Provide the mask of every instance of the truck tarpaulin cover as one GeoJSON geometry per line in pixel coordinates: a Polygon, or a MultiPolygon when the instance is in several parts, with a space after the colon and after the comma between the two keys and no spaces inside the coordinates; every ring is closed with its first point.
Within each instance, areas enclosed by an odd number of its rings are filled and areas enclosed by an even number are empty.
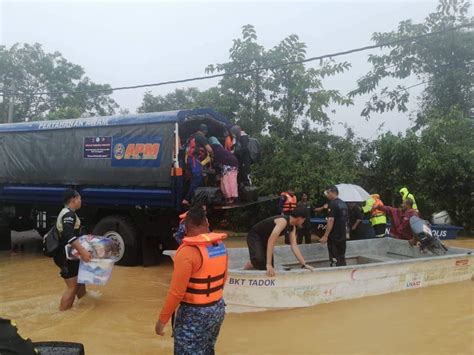
{"type": "MultiPolygon", "coordinates": [[[[108,124],[107,118],[90,118],[77,120],[38,122],[30,124],[31,129],[0,129],[0,183],[25,184],[105,185],[124,186],[132,186],[169,187],[174,143],[174,129],[175,123],[171,120],[166,121],[119,125],[116,121],[112,126],[108,124]]],[[[12,126],[24,127],[20,124],[12,126]]]]}

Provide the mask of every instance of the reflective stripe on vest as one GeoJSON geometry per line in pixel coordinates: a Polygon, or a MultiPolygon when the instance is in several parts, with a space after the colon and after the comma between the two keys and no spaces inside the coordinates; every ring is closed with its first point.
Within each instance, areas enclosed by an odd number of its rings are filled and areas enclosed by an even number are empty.
{"type": "Polygon", "coordinates": [[[408,197],[413,203],[412,208],[416,210],[418,210],[416,202],[413,194],[409,193],[406,198],[403,199],[403,203],[408,197]]]}
{"type": "MultiPolygon", "coordinates": [[[[72,212],[69,208],[65,207],[60,211],[60,213],[57,218],[56,223],[56,227],[60,234],[63,232],[63,228],[62,219],[66,213],[67,214],[68,212],[72,212]]],[[[75,223],[74,230],[76,230],[80,229],[81,223],[81,222],[76,213],[75,215],[76,221],[75,223]]]]}
{"type": "Polygon", "coordinates": [[[209,233],[194,237],[184,238],[182,246],[177,250],[177,255],[183,247],[196,247],[200,252],[202,259],[202,264],[199,270],[191,275],[182,303],[197,306],[209,306],[214,304],[222,299],[228,260],[227,251],[222,239],[227,235],[224,234],[209,233]]]}
{"type": "Polygon", "coordinates": [[[373,226],[381,224],[386,224],[387,222],[387,217],[384,215],[380,215],[378,216],[374,216],[370,218],[371,225],[373,226]]]}
{"type": "Polygon", "coordinates": [[[382,201],[378,198],[371,196],[366,202],[365,206],[363,208],[363,212],[365,213],[369,213],[370,211],[370,221],[372,226],[374,226],[380,224],[386,224],[387,222],[386,213],[379,209],[376,209],[372,210],[373,205],[374,206],[379,207],[377,206],[382,206],[384,205],[382,201]]]}
{"type": "Polygon", "coordinates": [[[286,197],[285,201],[283,205],[283,212],[290,212],[294,210],[296,208],[297,204],[297,199],[295,195],[292,196],[286,192],[285,192],[281,194],[281,195],[286,197]]]}

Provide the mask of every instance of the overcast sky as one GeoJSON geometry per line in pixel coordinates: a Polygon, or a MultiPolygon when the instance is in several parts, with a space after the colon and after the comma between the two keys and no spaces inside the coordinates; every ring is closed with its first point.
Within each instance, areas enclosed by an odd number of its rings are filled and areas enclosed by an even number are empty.
{"type": "MultiPolygon", "coordinates": [[[[66,59],[82,66],[93,81],[117,86],[149,83],[191,77],[204,74],[204,68],[209,64],[227,61],[232,40],[240,35],[242,25],[253,24],[256,28],[260,43],[269,49],[289,34],[297,34],[307,45],[308,57],[369,45],[371,33],[394,30],[400,20],[410,19],[419,22],[436,8],[437,1],[362,1],[329,2],[313,1],[297,2],[247,1],[235,2],[132,2],[114,1],[50,2],[34,1],[28,2],[0,0],[0,42],[8,47],[17,42],[40,42],[46,51],[60,51],[66,59]]],[[[394,112],[375,116],[368,122],[359,116],[366,96],[356,99],[356,105],[346,108],[338,108],[334,118],[334,132],[339,134],[345,131],[338,122],[347,123],[362,137],[375,138],[381,131],[377,130],[381,123],[386,122],[382,130],[403,131],[409,126],[408,114],[394,112]]],[[[345,93],[354,88],[357,79],[368,71],[367,51],[338,58],[352,62],[352,70],[326,82],[328,88],[336,88],[345,93]]],[[[145,89],[116,92],[113,96],[120,106],[134,112],[141,102],[145,89]]],[[[182,86],[169,86],[149,89],[155,94],[164,94],[182,86]]],[[[216,84],[215,79],[188,84],[203,89],[216,84]]],[[[410,85],[418,82],[415,77],[400,83],[410,85]]],[[[411,90],[414,99],[419,88],[411,90]]]]}

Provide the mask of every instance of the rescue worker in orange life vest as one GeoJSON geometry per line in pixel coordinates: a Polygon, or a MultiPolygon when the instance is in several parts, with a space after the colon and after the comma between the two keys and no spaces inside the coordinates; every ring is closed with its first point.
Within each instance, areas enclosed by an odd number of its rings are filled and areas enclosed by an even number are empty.
{"type": "Polygon", "coordinates": [[[201,162],[202,158],[201,153],[208,154],[212,159],[213,151],[207,140],[206,136],[208,132],[208,128],[206,124],[201,124],[196,132],[190,138],[187,144],[186,151],[186,163],[188,168],[192,175],[191,183],[188,191],[182,202],[182,205],[189,206],[194,194],[195,190],[203,184],[203,174],[201,162]]]}
{"type": "MultiPolygon", "coordinates": [[[[288,188],[286,192],[282,192],[279,204],[279,210],[282,215],[288,217],[295,208],[296,208],[297,204],[297,198],[295,194],[295,189],[291,187],[289,188],[288,188]]],[[[284,237],[285,244],[290,245],[290,241],[289,232],[288,230],[285,234],[285,239],[284,237]]]]}
{"type": "Polygon", "coordinates": [[[297,204],[297,198],[295,194],[295,189],[291,187],[285,192],[282,192],[279,204],[279,207],[280,213],[286,216],[289,216],[291,212],[292,211],[296,208],[297,204]]]}
{"type": "Polygon", "coordinates": [[[377,207],[383,207],[384,205],[378,194],[372,194],[366,201],[362,209],[365,215],[366,214],[370,213],[370,221],[375,233],[376,237],[380,238],[385,236],[386,232],[387,219],[386,214],[382,209],[377,207]]]}
{"type": "Polygon", "coordinates": [[[207,232],[209,227],[204,209],[200,207],[191,207],[186,216],[186,227],[187,235],[182,244],[177,250],[174,260],[174,270],[168,294],[158,320],[155,327],[156,334],[163,336],[166,325],[179,305],[173,329],[175,354],[214,354],[214,348],[225,314],[225,305],[223,299],[223,289],[227,277],[228,259],[226,247],[222,241],[227,235],[207,232]]]}

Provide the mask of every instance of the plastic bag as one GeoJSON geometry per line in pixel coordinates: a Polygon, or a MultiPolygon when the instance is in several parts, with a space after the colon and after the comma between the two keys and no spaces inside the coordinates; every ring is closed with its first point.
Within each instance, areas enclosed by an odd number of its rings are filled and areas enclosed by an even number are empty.
{"type": "Polygon", "coordinates": [[[114,265],[114,259],[94,259],[87,263],[80,261],[78,277],[78,283],[86,284],[99,285],[105,285],[110,278],[114,265]]]}
{"type": "MultiPolygon", "coordinates": [[[[117,260],[119,256],[119,247],[117,243],[111,239],[105,237],[90,235],[84,235],[78,238],[78,240],[83,247],[92,254],[92,259],[108,259],[117,260]]],[[[66,254],[67,258],[71,260],[75,260],[79,259],[79,254],[77,250],[70,245],[66,245],[66,254]]]]}

